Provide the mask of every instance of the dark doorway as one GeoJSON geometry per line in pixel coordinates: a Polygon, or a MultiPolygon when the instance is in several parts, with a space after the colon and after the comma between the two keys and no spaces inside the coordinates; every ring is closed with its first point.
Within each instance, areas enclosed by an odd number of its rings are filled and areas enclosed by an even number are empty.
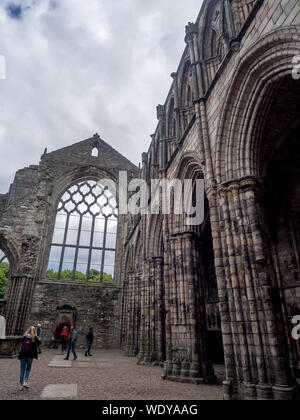
{"type": "Polygon", "coordinates": [[[60,340],[60,335],[64,327],[67,326],[70,331],[71,324],[72,325],[74,325],[76,321],[76,309],[70,306],[66,305],[65,306],[59,307],[56,309],[57,313],[54,331],[53,336],[53,340],[58,341],[60,340]]]}

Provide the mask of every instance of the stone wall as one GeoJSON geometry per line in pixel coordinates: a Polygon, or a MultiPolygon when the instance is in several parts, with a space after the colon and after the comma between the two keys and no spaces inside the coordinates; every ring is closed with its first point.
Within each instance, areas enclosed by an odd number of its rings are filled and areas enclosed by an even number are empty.
{"type": "MultiPolygon", "coordinates": [[[[17,172],[8,194],[0,196],[0,247],[9,259],[11,270],[6,296],[8,302],[5,312],[8,323],[9,334],[22,334],[26,325],[30,320],[35,321],[35,316],[29,314],[32,302],[43,301],[48,309],[39,320],[51,326],[52,318],[52,312],[60,304],[60,300],[65,297],[59,293],[65,292],[69,300],[74,296],[75,301],[74,306],[80,307],[79,295],[75,287],[70,287],[65,290],[62,286],[53,286],[51,292],[41,287],[41,283],[35,287],[36,282],[46,278],[50,249],[52,240],[58,202],[63,193],[74,183],[84,180],[95,180],[108,179],[117,183],[119,179],[119,171],[126,171],[129,181],[138,175],[139,169],[96,135],[95,136],[59,150],[49,153],[45,150],[38,165],[32,165],[17,172]],[[92,152],[95,146],[98,150],[98,156],[93,156],[92,152]],[[47,300],[50,295],[52,300],[48,308],[47,300]],[[17,290],[19,295],[14,295],[17,290]]],[[[121,216],[119,220],[116,255],[115,274],[115,285],[119,285],[121,274],[120,265],[121,265],[124,230],[126,226],[126,216],[121,216]]],[[[112,289],[95,288],[91,300],[87,300],[87,307],[92,308],[97,307],[96,301],[107,295],[103,291],[112,289]]],[[[106,324],[106,337],[109,335],[108,330],[116,334],[117,329],[116,325],[111,325],[110,330],[106,324]]],[[[103,342],[109,345],[116,345],[117,340],[106,338],[103,342]]],[[[112,297],[112,304],[108,306],[111,312],[117,308],[112,297]]],[[[87,323],[92,322],[96,325],[98,321],[97,316],[96,319],[86,318],[87,323]]],[[[50,340],[52,325],[46,335],[50,340]]],[[[92,290],[78,286],[80,290],[92,290]]]]}
{"type": "Polygon", "coordinates": [[[211,380],[211,354],[207,354],[206,318],[210,317],[214,324],[221,325],[226,371],[224,399],[290,399],[295,397],[295,378],[300,375],[300,352],[291,336],[291,316],[300,310],[299,185],[299,139],[299,82],[292,78],[293,58],[300,55],[300,9],[298,0],[205,0],[196,23],[189,23],[186,28],[186,45],[176,73],[172,73],[173,82],[165,103],[157,107],[158,122],[148,153],[143,154],[142,176],[149,184],[151,178],[188,179],[204,178],[207,198],[205,221],[210,227],[215,265],[199,273],[207,255],[201,245],[206,236],[201,228],[196,240],[191,228],[184,226],[180,216],[142,217],[126,244],[127,265],[124,271],[122,342],[126,355],[138,355],[141,363],[160,363],[165,358],[165,378],[185,382],[211,380]],[[194,296],[201,295],[201,287],[209,282],[207,274],[215,271],[219,301],[203,308],[203,297],[195,301],[194,296]],[[276,153],[284,157],[281,162],[276,153]]]}
{"type": "Polygon", "coordinates": [[[71,284],[59,282],[39,281],[36,285],[30,315],[27,321],[28,326],[42,324],[42,339],[44,347],[49,345],[52,340],[56,328],[57,312],[57,307],[69,306],[75,309],[76,315],[75,323],[78,333],[78,347],[84,347],[86,343],[85,337],[90,327],[94,327],[95,341],[94,346],[100,349],[103,348],[108,349],[119,348],[119,310],[120,288],[111,286],[91,286],[79,284],[71,284]]]}

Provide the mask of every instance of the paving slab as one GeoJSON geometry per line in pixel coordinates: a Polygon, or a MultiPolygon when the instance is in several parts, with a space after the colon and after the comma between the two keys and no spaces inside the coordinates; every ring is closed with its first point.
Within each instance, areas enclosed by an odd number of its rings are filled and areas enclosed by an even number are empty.
{"type": "Polygon", "coordinates": [[[96,368],[98,367],[96,363],[94,362],[95,363],[87,362],[79,362],[79,366],[77,367],[82,368],[87,368],[91,369],[92,368],[96,368]]]}
{"type": "Polygon", "coordinates": [[[55,368],[72,368],[72,361],[60,360],[52,360],[48,365],[48,367],[55,368]]]}
{"type": "Polygon", "coordinates": [[[108,368],[112,368],[115,366],[111,363],[101,362],[100,364],[98,361],[97,366],[99,369],[108,368]]]}
{"type": "Polygon", "coordinates": [[[53,357],[53,360],[63,360],[65,356],[61,355],[57,355],[53,357]]]}
{"type": "Polygon", "coordinates": [[[78,384],[50,384],[45,387],[42,392],[41,397],[41,398],[48,399],[68,398],[72,398],[77,397],[78,392],[77,385],[78,384]]]}
{"type": "Polygon", "coordinates": [[[86,358],[78,357],[77,361],[82,362],[88,363],[103,362],[109,362],[109,360],[104,360],[100,358],[86,358]]]}

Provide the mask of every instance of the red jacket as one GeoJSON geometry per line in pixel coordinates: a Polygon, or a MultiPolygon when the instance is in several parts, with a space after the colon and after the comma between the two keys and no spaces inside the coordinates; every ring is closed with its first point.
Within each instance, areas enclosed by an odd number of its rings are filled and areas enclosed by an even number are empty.
{"type": "Polygon", "coordinates": [[[65,331],[63,330],[60,335],[64,340],[64,341],[68,341],[69,334],[68,330],[65,331]]]}

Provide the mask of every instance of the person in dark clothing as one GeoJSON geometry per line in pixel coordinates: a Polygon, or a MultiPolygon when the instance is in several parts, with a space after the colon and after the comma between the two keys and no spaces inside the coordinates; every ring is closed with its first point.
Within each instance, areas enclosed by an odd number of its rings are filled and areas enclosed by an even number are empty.
{"type": "MultiPolygon", "coordinates": [[[[41,328],[41,324],[38,324],[37,326],[36,333],[39,340],[41,341],[41,334],[42,332],[41,328]]],[[[38,354],[41,354],[42,352],[39,344],[38,346],[38,354]]]]}
{"type": "Polygon", "coordinates": [[[73,361],[74,360],[78,359],[75,351],[75,347],[77,340],[77,331],[76,331],[74,326],[71,326],[71,327],[68,339],[67,355],[65,359],[63,360],[67,360],[69,359],[70,351],[72,351],[74,357],[73,361]]]}
{"type": "Polygon", "coordinates": [[[87,336],[86,334],[87,344],[87,348],[85,354],[86,357],[91,356],[92,356],[90,352],[92,345],[92,344],[94,340],[93,328],[91,327],[89,330],[87,336]]]}
{"type": "Polygon", "coordinates": [[[23,390],[25,388],[29,388],[28,382],[32,366],[33,359],[38,359],[38,346],[42,343],[37,336],[35,327],[33,326],[28,329],[21,341],[22,345],[18,358],[20,361],[20,390],[23,390]]]}

